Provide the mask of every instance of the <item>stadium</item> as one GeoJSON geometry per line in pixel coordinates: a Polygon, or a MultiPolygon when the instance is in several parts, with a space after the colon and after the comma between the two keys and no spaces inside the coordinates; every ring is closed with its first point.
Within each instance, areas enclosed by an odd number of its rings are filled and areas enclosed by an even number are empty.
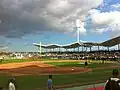
{"type": "MultiPolygon", "coordinates": [[[[112,2],[112,0],[59,0],[10,0],[1,0],[0,3],[0,90],[105,90],[106,81],[112,81],[111,78],[114,70],[119,70],[114,73],[119,74],[120,70],[120,18],[119,20],[120,12],[120,1],[112,2]],[[11,89],[11,87],[15,88],[17,89],[11,89]],[[49,89],[49,85],[51,86],[49,89]]],[[[120,74],[117,79],[120,78],[120,74]]]]}
{"type": "Polygon", "coordinates": [[[46,86],[46,81],[49,74],[53,75],[54,84],[56,89],[57,90],[61,89],[68,90],[94,90],[95,88],[98,90],[103,90],[105,81],[106,81],[111,74],[113,68],[120,68],[120,45],[119,47],[120,41],[120,36],[100,43],[86,42],[77,42],[67,45],[59,45],[55,44],[51,45],[46,45],[38,44],[34,43],[33,45],[41,51],[37,52],[8,52],[10,53],[1,52],[0,57],[1,55],[0,75],[1,73],[0,80],[0,84],[2,88],[7,83],[5,80],[11,77],[15,77],[17,81],[18,85],[22,85],[24,87],[18,87],[18,90],[45,90],[46,86]],[[84,64],[85,63],[86,60],[88,62],[88,66],[86,69],[84,64]],[[97,46],[97,50],[91,49],[97,46]],[[117,49],[111,47],[116,47],[117,45],[117,49]],[[101,47],[105,47],[103,48],[101,50],[101,47]],[[33,85],[32,81],[33,82],[35,83],[33,85]]]}

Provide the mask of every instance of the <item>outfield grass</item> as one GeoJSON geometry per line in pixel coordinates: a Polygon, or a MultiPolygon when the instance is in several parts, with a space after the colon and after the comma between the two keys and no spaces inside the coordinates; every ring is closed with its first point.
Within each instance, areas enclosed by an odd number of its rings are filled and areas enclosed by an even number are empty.
{"type": "MultiPolygon", "coordinates": [[[[46,64],[49,64],[54,65],[58,67],[84,67],[85,66],[83,62],[83,64],[81,64],[78,62],[46,62],[46,64]]],[[[98,67],[111,66],[112,64],[112,66],[117,64],[109,63],[92,63],[88,65],[88,68],[94,68],[98,67]]]]}
{"type": "MultiPolygon", "coordinates": [[[[70,75],[53,75],[53,83],[55,86],[62,85],[72,84],[79,83],[90,83],[100,80],[106,80],[110,77],[112,69],[106,69],[102,70],[95,70],[92,72],[78,74],[70,75]]],[[[45,88],[47,84],[46,84],[48,76],[44,75],[39,76],[35,76],[31,75],[33,76],[18,76],[16,77],[16,81],[18,86],[18,90],[34,90],[36,88],[42,88],[39,90],[45,90],[45,88]]],[[[6,85],[9,78],[9,76],[0,75],[0,86],[4,86],[6,85]]]]}

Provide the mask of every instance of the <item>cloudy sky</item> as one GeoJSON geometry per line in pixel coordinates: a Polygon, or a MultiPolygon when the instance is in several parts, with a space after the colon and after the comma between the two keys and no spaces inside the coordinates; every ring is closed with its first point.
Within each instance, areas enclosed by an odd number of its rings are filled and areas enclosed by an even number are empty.
{"type": "Polygon", "coordinates": [[[76,33],[77,29],[76,28],[76,19],[79,19],[81,28],[80,29],[80,39],[83,41],[88,41],[101,42],[120,35],[120,17],[119,19],[120,13],[120,0],[0,0],[0,51],[38,51],[36,47],[34,47],[32,43],[39,43],[41,40],[42,44],[53,44],[55,44],[53,43],[62,44],[68,44],[76,41],[77,40],[76,33]]]}

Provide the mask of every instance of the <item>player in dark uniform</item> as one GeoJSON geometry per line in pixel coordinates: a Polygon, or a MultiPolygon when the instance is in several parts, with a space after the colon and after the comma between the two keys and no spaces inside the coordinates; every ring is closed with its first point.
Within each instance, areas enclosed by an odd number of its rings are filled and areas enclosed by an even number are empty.
{"type": "Polygon", "coordinates": [[[85,62],[85,68],[89,67],[88,66],[88,62],[86,60],[85,62]]]}

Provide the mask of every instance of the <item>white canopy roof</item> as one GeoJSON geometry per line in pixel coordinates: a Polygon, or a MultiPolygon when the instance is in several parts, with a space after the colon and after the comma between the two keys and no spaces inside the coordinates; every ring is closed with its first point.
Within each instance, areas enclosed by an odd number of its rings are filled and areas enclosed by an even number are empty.
{"type": "MultiPolygon", "coordinates": [[[[111,39],[101,43],[89,42],[76,42],[69,44],[63,45],[55,44],[41,45],[42,48],[76,48],[82,46],[88,47],[95,46],[103,46],[110,47],[114,46],[118,44],[120,44],[120,36],[117,37],[112,39],[111,39]]],[[[34,43],[33,43],[35,46],[40,47],[40,44],[34,43]]]]}

